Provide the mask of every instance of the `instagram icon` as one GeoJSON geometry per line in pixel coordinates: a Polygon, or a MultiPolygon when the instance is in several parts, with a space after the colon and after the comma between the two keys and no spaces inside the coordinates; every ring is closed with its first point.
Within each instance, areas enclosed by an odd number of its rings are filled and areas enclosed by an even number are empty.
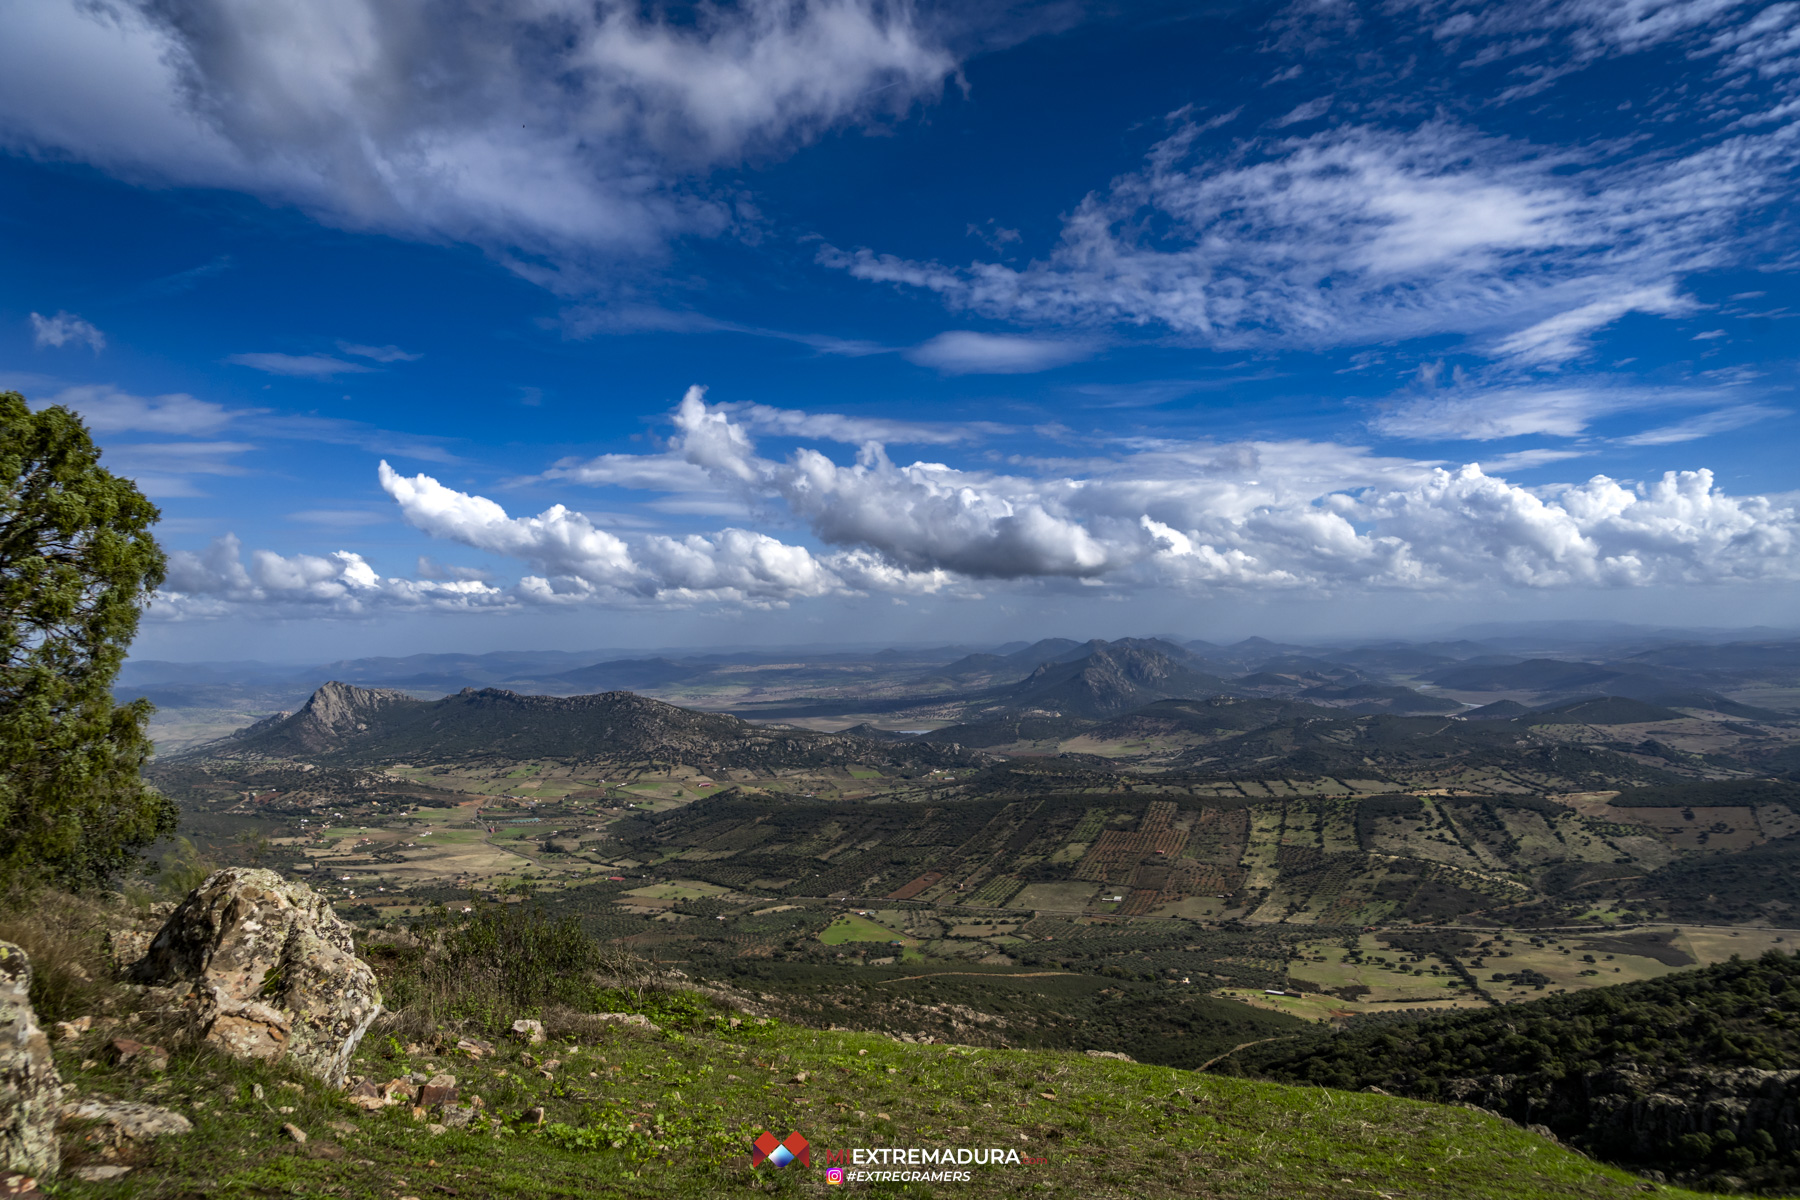
{"type": "Polygon", "coordinates": [[[825,1181],[828,1185],[842,1185],[845,1181],[845,1171],[840,1167],[833,1167],[826,1170],[825,1181]]]}

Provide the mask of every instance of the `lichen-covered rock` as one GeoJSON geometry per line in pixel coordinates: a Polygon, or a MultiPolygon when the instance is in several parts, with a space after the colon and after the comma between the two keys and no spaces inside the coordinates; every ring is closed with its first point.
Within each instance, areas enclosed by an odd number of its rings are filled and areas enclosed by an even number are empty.
{"type": "Polygon", "coordinates": [[[64,1105],[60,1110],[64,1120],[95,1123],[85,1139],[91,1144],[116,1146],[128,1141],[140,1141],[158,1137],[182,1135],[192,1131],[192,1122],[181,1114],[160,1106],[136,1102],[93,1099],[64,1105]]]}
{"type": "Polygon", "coordinates": [[[55,1066],[49,1038],[39,1026],[29,999],[31,968],[27,954],[15,944],[0,942],[0,1168],[33,1176],[54,1176],[60,1161],[55,1128],[62,1097],[61,1081],[55,1066]]]}
{"type": "Polygon", "coordinates": [[[380,1011],[381,996],[373,970],[355,955],[351,928],[307,885],[261,869],[229,868],[214,872],[177,907],[130,974],[139,982],[163,989],[164,1002],[185,1017],[192,1035],[236,1057],[273,1059],[286,1056],[329,1084],[341,1083],[353,1051],[380,1011]]]}

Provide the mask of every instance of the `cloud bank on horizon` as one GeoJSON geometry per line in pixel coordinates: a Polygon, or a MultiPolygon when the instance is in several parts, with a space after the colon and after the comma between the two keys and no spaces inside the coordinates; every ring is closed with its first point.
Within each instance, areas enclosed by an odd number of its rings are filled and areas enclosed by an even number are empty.
{"type": "MultiPolygon", "coordinates": [[[[276,602],[359,614],[384,606],[450,609],[593,603],[618,606],[724,603],[764,607],[835,594],[941,595],[978,599],[994,583],[1217,589],[1392,589],[1466,592],[1481,586],[1556,588],[1800,580],[1800,510],[1792,503],[1723,494],[1710,471],[1672,472],[1634,489],[1604,476],[1553,489],[1520,488],[1469,464],[1453,469],[1319,443],[1144,443],[1078,460],[1018,464],[1024,471],[969,471],[929,461],[896,466],[881,441],[865,440],[849,466],[807,446],[778,461],[759,455],[746,424],[693,387],[672,415],[677,435],[661,455],[607,456],[609,481],[654,489],[692,484],[692,471],[751,506],[774,506],[832,551],[823,553],[742,527],[677,538],[654,534],[627,541],[560,503],[535,516],[512,516],[495,500],[450,489],[429,475],[403,476],[384,461],[378,479],[408,524],[430,536],[524,564],[532,571],[510,588],[479,581],[384,580],[356,553],[286,558],[263,549],[244,567],[235,537],[220,537],[205,554],[176,552],[161,605],[168,616],[207,615],[225,604],[276,602]]],[[[560,471],[580,479],[580,464],[560,471]]]]}
{"type": "Polygon", "coordinates": [[[1544,593],[1800,583],[1792,335],[1800,98],[1800,4],[1751,0],[1298,0],[1270,13],[1089,14],[1065,5],[940,5],[892,0],[747,0],[668,13],[626,3],[342,4],[327,10],[255,0],[58,2],[0,10],[0,140],[15,168],[124,210],[166,194],[198,207],[237,195],[269,207],[190,223],[168,262],[87,268],[81,289],[20,284],[12,373],[37,400],[75,407],[173,515],[171,576],[151,615],[168,620],[567,609],[768,609],[870,596],[961,605],[1002,597],[1544,593]],[[342,246],[310,297],[281,294],[342,246]],[[1057,83],[1076,66],[1089,91],[1057,83]]]}

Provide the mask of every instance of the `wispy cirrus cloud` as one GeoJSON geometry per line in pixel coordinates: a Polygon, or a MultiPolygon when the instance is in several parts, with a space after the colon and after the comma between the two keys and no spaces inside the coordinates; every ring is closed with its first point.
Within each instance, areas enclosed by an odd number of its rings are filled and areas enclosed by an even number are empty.
{"type": "Polygon", "coordinates": [[[1792,415],[1792,411],[1765,404],[1740,404],[1702,413],[1672,424],[1655,428],[1621,438],[1623,444],[1635,446],[1656,446],[1678,444],[1744,428],[1755,424],[1792,415]]]}
{"type": "MultiPolygon", "coordinates": [[[[1702,385],[1650,386],[1604,377],[1572,380],[1554,385],[1523,383],[1491,385],[1467,384],[1409,393],[1388,402],[1370,418],[1370,427],[1383,435],[1417,441],[1487,441],[1533,435],[1572,438],[1587,434],[1597,422],[1625,414],[1647,417],[1670,409],[1701,408],[1713,410],[1680,423],[1696,437],[1727,431],[1784,411],[1746,400],[1746,382],[1727,381],[1702,385]]],[[[1649,433],[1620,438],[1624,444],[1663,444],[1660,440],[1642,441],[1649,433]]]]}
{"type": "Polygon", "coordinates": [[[1630,288],[1554,315],[1495,341],[1493,351],[1499,356],[1529,365],[1554,366],[1586,353],[1592,335],[1630,313],[1642,313],[1661,316],[1680,316],[1696,310],[1693,301],[1678,294],[1673,284],[1666,281],[1652,286],[1630,288]]]}
{"type": "Polygon", "coordinates": [[[266,373],[284,376],[328,380],[344,374],[366,373],[376,369],[370,366],[323,354],[294,355],[276,352],[257,352],[230,355],[224,360],[228,363],[246,367],[266,373]]]}
{"type": "Polygon", "coordinates": [[[395,345],[374,346],[340,341],[337,345],[339,350],[347,354],[384,364],[416,361],[424,357],[422,353],[406,351],[395,345]]]}
{"type": "Polygon", "coordinates": [[[60,153],[132,177],[240,190],[301,207],[335,226],[478,244],[528,277],[559,287],[587,255],[653,255],[675,236],[719,234],[742,220],[736,207],[705,184],[710,171],[754,155],[781,154],[833,127],[900,112],[935,95],[958,61],[910,5],[879,0],[764,0],[692,10],[688,20],[620,0],[585,5],[451,4],[430,9],[355,0],[327,9],[269,1],[93,4],[50,0],[0,9],[0,133],[13,146],[60,153]]]}
{"type": "Polygon", "coordinates": [[[234,409],[181,392],[149,397],[129,393],[110,384],[64,386],[41,403],[61,405],[79,413],[94,432],[102,434],[139,433],[208,436],[245,417],[255,415],[266,410],[234,409]]]}
{"type": "Polygon", "coordinates": [[[1677,319],[1698,310],[1683,281],[1700,271],[1785,262],[1779,215],[1794,198],[1793,160],[1800,129],[1800,6],[1713,0],[1514,0],[1410,0],[1379,6],[1302,1],[1276,17],[1266,49],[1297,60],[1269,81],[1290,93],[1259,135],[1224,141],[1186,108],[1170,115],[1175,128],[1131,170],[1072,203],[1055,244],[1029,261],[949,262],[824,245],[818,261],[857,278],[935,294],[951,307],[1039,332],[1157,330],[1189,343],[1263,350],[1313,350],[1458,334],[1472,351],[1521,366],[1552,369],[1584,356],[1604,330],[1630,313],[1677,319]],[[1597,60],[1671,49],[1655,87],[1627,88],[1621,106],[1652,105],[1656,114],[1607,134],[1568,138],[1544,121],[1523,122],[1506,103],[1597,60]],[[1721,118],[1701,125],[1677,119],[1696,106],[1721,118]],[[1662,88],[1677,78],[1687,100],[1676,106],[1662,88]],[[1298,136],[1286,132],[1323,117],[1333,124],[1298,136]],[[1379,45],[1366,40],[1373,20],[1384,30],[1379,45]]]}
{"type": "Polygon", "coordinates": [[[1750,220],[1784,189],[1795,129],[1728,140],[1678,158],[1607,159],[1484,133],[1438,118],[1404,130],[1351,124],[1299,138],[1256,139],[1208,154],[1189,125],[1152,149],[1144,168],[1081,200],[1050,255],[1021,268],[990,262],[957,267],[823,247],[818,260],[860,279],[935,292],[955,308],[1034,326],[1160,326],[1178,335],[1221,347],[1318,348],[1448,333],[1479,336],[1507,355],[1550,364],[1580,354],[1585,336],[1631,311],[1676,316],[1690,309],[1671,282],[1682,273],[1740,258],[1756,234],[1750,220]]]}

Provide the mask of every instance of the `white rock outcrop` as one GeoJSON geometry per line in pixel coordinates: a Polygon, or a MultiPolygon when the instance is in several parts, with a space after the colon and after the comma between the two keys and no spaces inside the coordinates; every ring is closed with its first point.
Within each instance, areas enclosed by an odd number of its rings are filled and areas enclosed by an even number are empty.
{"type": "Polygon", "coordinates": [[[166,1006],[180,1016],[194,1037],[240,1058],[290,1058],[326,1083],[341,1085],[354,1050],[380,1011],[381,997],[372,967],[355,955],[351,926],[337,917],[330,904],[306,885],[263,869],[229,868],[214,872],[178,906],[130,973],[136,981],[161,989],[166,1006]]]}
{"type": "Polygon", "coordinates": [[[53,1058],[50,1040],[38,1023],[30,1001],[31,967],[27,954],[17,945],[0,941],[0,1169],[30,1177],[49,1177],[56,1173],[60,1160],[56,1128],[63,1088],[53,1058]]]}

